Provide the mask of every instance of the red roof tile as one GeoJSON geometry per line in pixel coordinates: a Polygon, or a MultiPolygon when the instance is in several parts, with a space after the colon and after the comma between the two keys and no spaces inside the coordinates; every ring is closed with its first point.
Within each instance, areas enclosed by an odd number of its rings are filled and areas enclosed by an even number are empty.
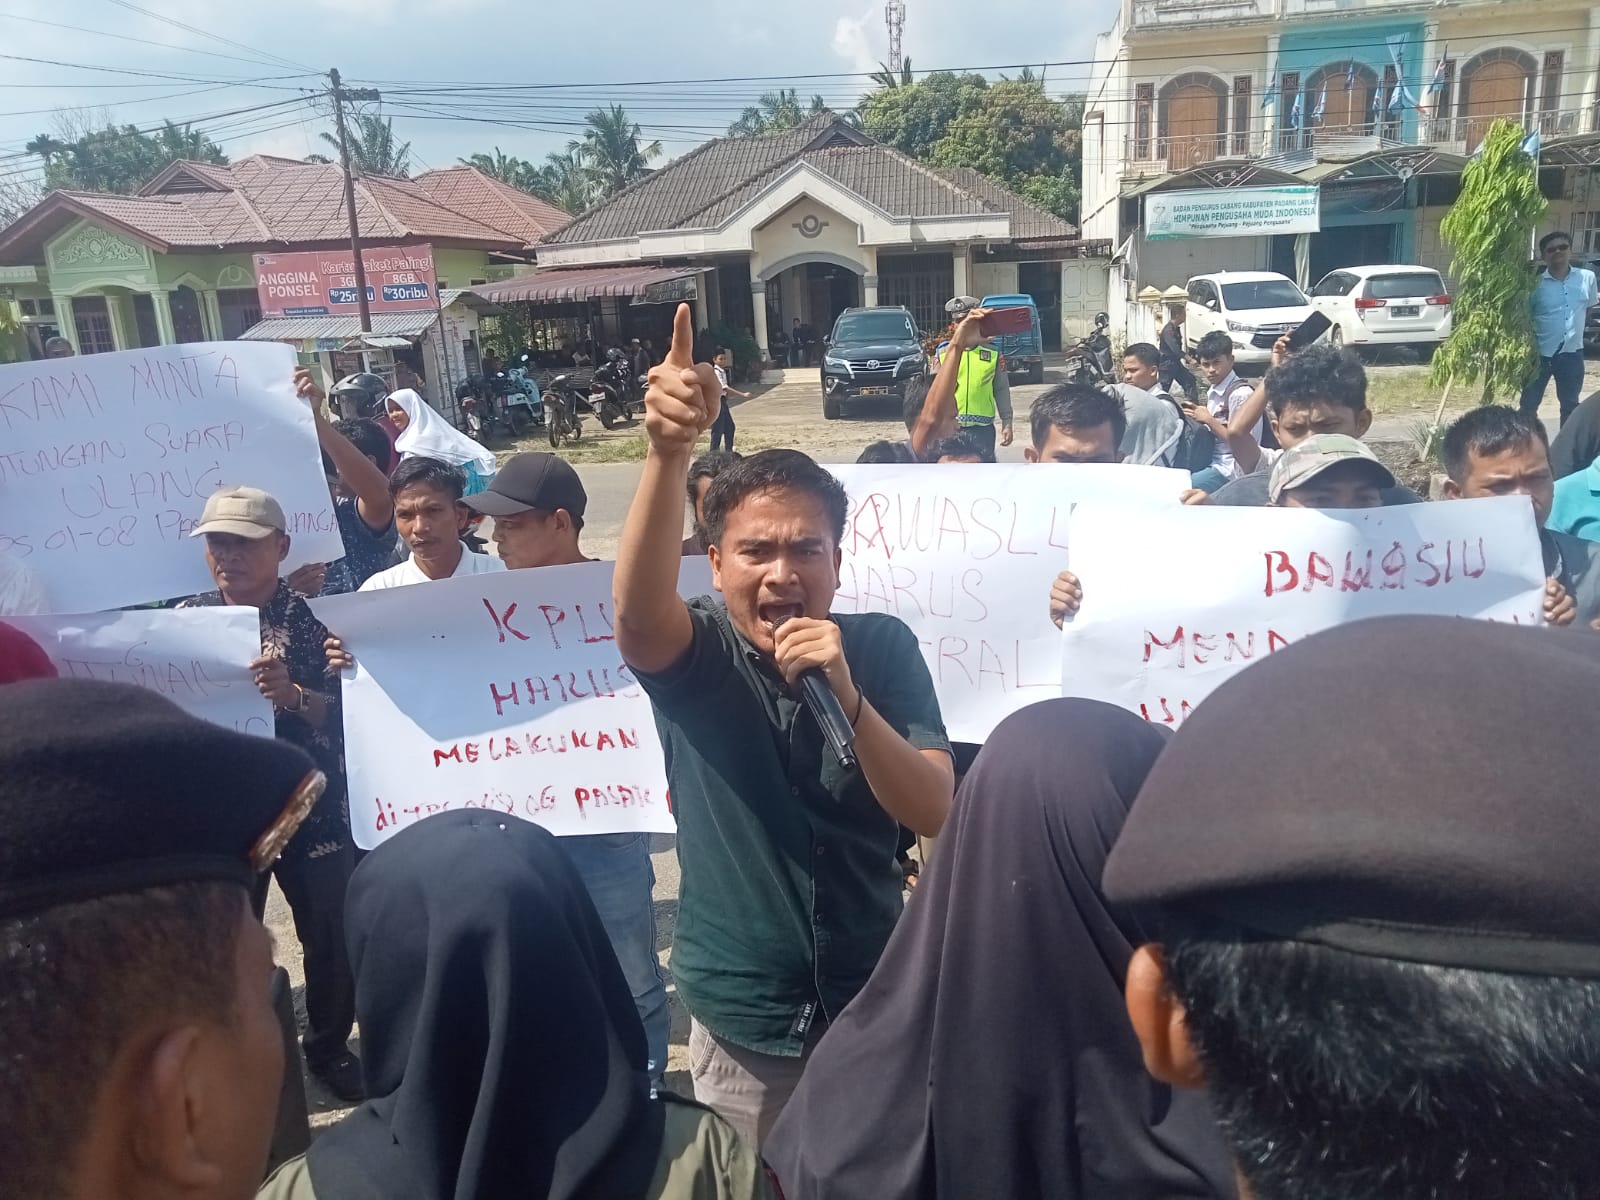
{"type": "Polygon", "coordinates": [[[426,172],[412,181],[440,204],[477,221],[516,234],[531,246],[572,220],[569,213],[543,200],[488,175],[474,167],[462,166],[426,172]]]}

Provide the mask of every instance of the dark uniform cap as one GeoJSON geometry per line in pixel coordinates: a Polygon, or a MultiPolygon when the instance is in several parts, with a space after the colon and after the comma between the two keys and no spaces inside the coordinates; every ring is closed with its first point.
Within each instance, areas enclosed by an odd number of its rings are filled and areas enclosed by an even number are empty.
{"type": "Polygon", "coordinates": [[[573,517],[582,518],[586,507],[586,492],[576,471],[564,458],[544,452],[525,452],[514,455],[499,468],[485,490],[465,497],[463,503],[476,512],[493,517],[506,516],[533,510],[553,511],[564,508],[573,517]]]}
{"type": "Polygon", "coordinates": [[[1600,692],[1600,639],[1590,633],[1513,626],[1459,618],[1398,617],[1354,623],[1308,638],[1250,666],[1202,702],[1162,754],[1140,792],[1108,862],[1103,885],[1112,901],[1216,917],[1271,937],[1316,943],[1376,957],[1487,971],[1600,978],[1600,888],[1594,884],[1600,808],[1595,779],[1595,721],[1600,692]],[[1263,717],[1280,734],[1277,753],[1261,745],[1263,717]]]}
{"type": "Polygon", "coordinates": [[[191,881],[236,881],[247,888],[276,858],[322,792],[325,781],[307,754],[281,741],[236,733],[192,716],[152,691],[128,684],[79,680],[34,680],[0,687],[0,919],[108,895],[191,881]]]}

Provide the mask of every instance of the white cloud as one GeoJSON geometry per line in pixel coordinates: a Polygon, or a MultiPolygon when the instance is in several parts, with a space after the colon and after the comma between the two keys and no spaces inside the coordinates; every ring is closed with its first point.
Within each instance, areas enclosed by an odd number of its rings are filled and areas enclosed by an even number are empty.
{"type": "Polygon", "coordinates": [[[854,70],[870,72],[878,69],[882,53],[878,50],[876,36],[869,36],[868,29],[870,25],[881,21],[881,11],[874,5],[859,16],[841,16],[836,20],[831,45],[834,53],[847,60],[854,70]]]}

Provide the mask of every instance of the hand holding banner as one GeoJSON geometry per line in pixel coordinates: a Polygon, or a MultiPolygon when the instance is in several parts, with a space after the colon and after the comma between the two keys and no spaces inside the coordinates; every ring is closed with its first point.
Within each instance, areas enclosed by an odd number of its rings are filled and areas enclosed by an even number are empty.
{"type": "Polygon", "coordinates": [[[1254,659],[1336,624],[1382,615],[1432,613],[1540,625],[1545,581],[1541,549],[1529,501],[1523,496],[1332,513],[1307,509],[1189,507],[1159,514],[1083,504],[1070,519],[1071,568],[1083,585],[1083,606],[1062,632],[1063,693],[1122,705],[1154,722],[1177,726],[1207,694],[1254,659]]]}
{"type": "Polygon", "coordinates": [[[931,471],[923,466],[831,466],[850,496],[834,612],[888,612],[903,619],[918,637],[933,677],[946,727],[955,741],[982,742],[1001,719],[1028,704],[1059,695],[1059,634],[1048,615],[1048,592],[1056,574],[1068,565],[1068,514],[1074,502],[1100,498],[1121,503],[1128,509],[1176,509],[1190,478],[1186,471],[1114,464],[973,465],[931,471]]]}
{"type": "MultiPolygon", "coordinates": [[[[314,600],[311,607],[357,660],[344,682],[345,743],[352,829],[357,844],[367,849],[431,814],[467,806],[505,812],[539,823],[559,835],[673,830],[662,751],[651,705],[616,649],[612,626],[612,563],[593,562],[456,578],[401,588],[314,600]]],[[[707,560],[684,558],[679,591],[692,596],[710,591],[707,560]]]]}
{"type": "Polygon", "coordinates": [[[209,590],[212,584],[200,545],[189,537],[210,494],[226,484],[265,488],[280,501],[288,518],[291,550],[285,573],[307,563],[337,560],[343,552],[309,407],[293,394],[293,353],[281,344],[241,342],[194,344],[0,366],[0,549],[16,555],[41,578],[54,612],[95,611],[209,590]]]}
{"type": "Polygon", "coordinates": [[[262,644],[258,610],[245,607],[216,607],[181,610],[142,610],[73,616],[7,616],[0,619],[25,633],[44,649],[61,677],[132,683],[163,695],[193,715],[241,732],[272,738],[275,732],[272,706],[257,690],[249,664],[261,654],[262,644]]]}

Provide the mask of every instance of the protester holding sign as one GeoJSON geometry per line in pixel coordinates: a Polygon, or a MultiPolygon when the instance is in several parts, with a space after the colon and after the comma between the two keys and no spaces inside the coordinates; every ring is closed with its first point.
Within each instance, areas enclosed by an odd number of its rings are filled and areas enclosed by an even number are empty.
{"type": "MultiPolygon", "coordinates": [[[[1242,413],[1246,421],[1256,408],[1268,410],[1278,449],[1257,448],[1255,461],[1238,460],[1248,472],[1220,487],[1209,499],[1217,505],[1268,505],[1268,477],[1280,454],[1315,434],[1335,434],[1357,439],[1365,437],[1374,419],[1367,402],[1367,378],[1362,364],[1353,352],[1319,343],[1291,353],[1284,336],[1273,349],[1273,365],[1242,413]]],[[[1422,498],[1409,488],[1392,482],[1383,489],[1382,500],[1385,504],[1417,503],[1422,498]]]]}
{"type": "MultiPolygon", "coordinates": [[[[328,787],[273,869],[292,911],[305,960],[307,1028],[302,1044],[309,1070],[339,1098],[352,1101],[362,1096],[360,1064],[347,1046],[354,1019],[353,985],[344,947],[343,907],[354,856],[346,806],[337,690],[327,684],[324,644],[329,634],[278,572],[291,547],[284,514],[277,500],[257,488],[229,487],[213,493],[192,536],[205,538],[205,558],[219,589],[184,601],[180,608],[234,605],[260,609],[261,655],[251,665],[259,692],[273,705],[277,738],[298,746],[314,760],[328,780],[328,787]]],[[[265,876],[256,895],[258,910],[266,904],[265,876]]]]}
{"type": "Polygon", "coordinates": [[[867,980],[899,915],[902,887],[896,860],[897,822],[936,835],[948,811],[953,789],[951,758],[930,676],[913,633],[887,614],[829,615],[838,577],[847,500],[837,480],[797,451],[767,451],[729,466],[712,484],[704,504],[713,581],[724,598],[683,601],[677,594],[686,481],[695,442],[715,421],[720,397],[710,367],[693,363],[690,309],[678,307],[670,353],[652,373],[646,398],[649,451],[624,529],[614,581],[616,644],[656,706],[678,823],[682,886],[673,965],[675,979],[690,1017],[695,1092],[758,1146],[796,1085],[819,1036],[867,980]],[[800,700],[803,675],[823,685],[816,704],[837,707],[854,738],[855,770],[843,765],[800,700]]]}
{"type": "Polygon", "coordinates": [[[1594,886],[1594,849],[1600,838],[1594,794],[1593,704],[1600,691],[1600,643],[1577,634],[1534,631],[1477,621],[1413,617],[1361,622],[1288,647],[1224,685],[1173,738],[1138,794],[1105,869],[1107,898],[1151,914],[1156,926],[1128,966],[1127,1011],[1152,1075],[1176,1087],[1206,1086],[1244,1189],[1254,1197],[1532,1198],[1592,1196],[1600,1171],[1600,894],[1594,886]],[[1310,731],[1286,754],[1262,753],[1263,718],[1277,731],[1310,731]]]}
{"type": "Polygon", "coordinates": [[[1547,433],[1536,415],[1492,404],[1469,411],[1447,429],[1441,447],[1448,478],[1444,489],[1448,499],[1517,495],[1530,497],[1539,529],[1546,573],[1549,577],[1546,599],[1547,618],[1562,625],[1576,620],[1586,627],[1600,615],[1600,544],[1546,528],[1554,500],[1554,478],[1549,459],[1547,433]],[[1556,621],[1551,612],[1561,613],[1564,619],[1556,621]]]}
{"type": "Polygon", "coordinates": [[[1384,490],[1395,485],[1394,475],[1361,441],[1341,434],[1313,434],[1280,453],[1267,480],[1269,503],[1276,507],[1347,510],[1382,507],[1384,490]]]}
{"type": "Polygon", "coordinates": [[[763,1200],[772,1195],[760,1159],[717,1115],[669,1095],[652,1096],[644,1034],[602,925],[575,872],[549,833],[512,815],[458,810],[400,832],[363,862],[351,886],[349,917],[363,1043],[374,1098],[322,1134],[305,1157],[285,1164],[262,1188],[257,1200],[310,1200],[592,1197],[607,1200],[763,1200]]]}
{"type": "Polygon", "coordinates": [[[1118,463],[1124,460],[1121,446],[1128,429],[1122,398],[1086,384],[1067,383],[1052,387],[1035,400],[1030,411],[1032,445],[1024,448],[1025,461],[1029,463],[1118,463]]]}
{"type": "Polygon", "coordinates": [[[1100,883],[1105,861],[1140,784],[1168,740],[1165,730],[1108,704],[1056,699],[1025,708],[1001,722],[963,783],[921,896],[907,909],[870,981],[823,1042],[764,1151],[789,1200],[859,1197],[1005,1198],[1009,1200],[1233,1197],[1232,1167],[1205,1098],[1156,1082],[1146,1072],[1122,1001],[1127,964],[1149,933],[1130,913],[1105,901],[1100,883]]]}
{"type": "Polygon", "coordinates": [[[389,481],[398,533],[411,554],[405,561],[371,577],[358,589],[364,592],[459,576],[505,571],[507,565],[494,555],[472,553],[460,538],[466,510],[462,500],[466,477],[459,468],[433,458],[411,456],[403,461],[389,481]]]}

